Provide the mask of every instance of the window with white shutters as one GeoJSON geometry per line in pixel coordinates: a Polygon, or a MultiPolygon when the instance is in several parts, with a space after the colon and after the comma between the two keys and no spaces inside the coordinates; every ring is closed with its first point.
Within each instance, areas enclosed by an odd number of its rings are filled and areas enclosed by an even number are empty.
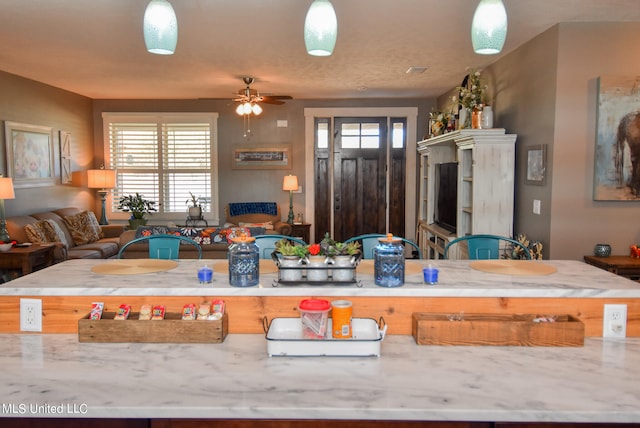
{"type": "Polygon", "coordinates": [[[190,193],[201,198],[203,211],[210,214],[205,217],[217,220],[218,215],[217,158],[217,113],[146,114],[104,113],[103,117],[105,134],[106,157],[109,161],[109,168],[116,170],[116,187],[112,192],[112,202],[110,206],[112,213],[117,213],[118,200],[123,196],[138,193],[149,199],[157,202],[158,214],[153,215],[163,219],[184,219],[187,208],[186,201],[190,199],[190,193]]]}

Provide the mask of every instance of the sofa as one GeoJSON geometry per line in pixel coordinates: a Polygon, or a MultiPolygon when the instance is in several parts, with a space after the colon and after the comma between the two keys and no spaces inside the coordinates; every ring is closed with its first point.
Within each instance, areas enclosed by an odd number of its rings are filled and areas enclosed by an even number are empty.
{"type": "MultiPolygon", "coordinates": [[[[134,230],[127,230],[120,237],[120,247],[135,239],[151,235],[166,234],[180,235],[190,238],[196,242],[201,246],[203,259],[226,259],[230,241],[241,233],[245,233],[250,236],[254,236],[264,234],[264,228],[216,227],[205,227],[201,228],[191,227],[147,226],[141,226],[134,230]]],[[[122,258],[148,258],[149,254],[148,243],[134,243],[126,248],[122,255],[122,258]]],[[[192,245],[184,244],[180,246],[179,254],[179,258],[190,259],[194,259],[198,257],[198,250],[192,245]]]]}
{"type": "Polygon", "coordinates": [[[31,242],[52,242],[56,243],[55,261],[59,262],[68,259],[104,259],[116,257],[120,247],[120,236],[124,231],[124,225],[99,225],[94,213],[73,207],[67,207],[50,211],[18,216],[6,217],[6,226],[11,239],[20,243],[31,242]]]}
{"type": "Polygon", "coordinates": [[[291,225],[281,220],[281,212],[279,204],[272,202],[240,202],[236,203],[229,203],[225,208],[226,227],[265,227],[265,234],[276,234],[289,236],[292,230],[291,225]]]}

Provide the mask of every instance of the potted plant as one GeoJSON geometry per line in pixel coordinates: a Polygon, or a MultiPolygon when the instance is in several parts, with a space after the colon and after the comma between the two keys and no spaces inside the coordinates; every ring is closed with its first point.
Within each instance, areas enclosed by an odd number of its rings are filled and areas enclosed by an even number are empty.
{"type": "Polygon", "coordinates": [[[306,256],[307,254],[307,248],[302,245],[293,243],[287,239],[283,238],[275,243],[276,252],[280,254],[281,256],[278,261],[280,267],[286,268],[279,271],[281,281],[300,281],[302,278],[302,270],[299,265],[306,256]]]}
{"type": "Polygon", "coordinates": [[[138,226],[146,224],[147,220],[144,215],[148,214],[151,215],[152,211],[158,211],[155,207],[156,202],[150,200],[144,199],[142,195],[136,192],[136,195],[129,195],[121,197],[117,208],[125,212],[130,212],[131,216],[129,220],[130,227],[135,230],[138,226]]]}
{"type": "Polygon", "coordinates": [[[337,281],[351,281],[355,278],[353,269],[352,268],[356,262],[357,258],[356,256],[360,253],[360,243],[356,241],[352,241],[348,243],[336,242],[334,246],[337,253],[334,257],[334,265],[337,269],[333,269],[333,279],[337,281]]]}
{"type": "Polygon", "coordinates": [[[189,192],[190,198],[185,201],[188,206],[188,217],[191,219],[202,219],[202,210],[201,203],[205,201],[201,196],[195,196],[191,191],[189,192]]]}
{"type": "Polygon", "coordinates": [[[322,244],[315,243],[307,246],[308,255],[306,260],[307,266],[311,268],[307,272],[307,279],[311,281],[326,281],[328,278],[328,273],[327,264],[329,260],[328,254],[324,250],[322,244]]]}

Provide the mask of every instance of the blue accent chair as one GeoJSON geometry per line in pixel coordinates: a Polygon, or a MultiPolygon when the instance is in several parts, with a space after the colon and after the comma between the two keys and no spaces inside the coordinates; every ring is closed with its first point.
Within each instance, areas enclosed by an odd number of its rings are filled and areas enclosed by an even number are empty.
{"type": "Polygon", "coordinates": [[[286,239],[294,243],[302,245],[308,245],[300,239],[290,236],[270,234],[271,235],[261,235],[255,236],[255,241],[258,246],[260,250],[260,259],[270,259],[272,258],[271,254],[275,251],[275,243],[282,239],[286,239]]]}
{"type": "MultiPolygon", "coordinates": [[[[355,241],[360,241],[362,246],[361,249],[363,259],[374,259],[374,249],[379,243],[379,238],[385,238],[387,234],[365,234],[350,238],[344,241],[345,244],[355,241]]],[[[413,247],[413,253],[418,255],[418,260],[423,258],[422,252],[417,244],[413,241],[405,238],[394,236],[397,239],[401,239],[404,244],[413,247]]]]}
{"type": "Polygon", "coordinates": [[[507,246],[501,244],[511,245],[519,248],[523,250],[524,255],[527,260],[531,260],[531,255],[528,248],[523,244],[516,240],[509,238],[495,235],[480,234],[476,235],[468,235],[457,238],[447,244],[444,251],[444,258],[447,259],[449,251],[452,246],[466,241],[468,248],[468,257],[472,260],[481,260],[500,259],[502,254],[506,251],[507,246]]]}
{"type": "Polygon", "coordinates": [[[130,245],[148,242],[149,246],[149,258],[156,259],[174,260],[179,258],[179,250],[181,243],[185,243],[193,245],[198,249],[198,259],[202,259],[202,248],[198,243],[191,239],[184,236],[174,235],[166,235],[158,234],[154,235],[146,236],[129,241],[119,250],[117,257],[119,259],[123,258],[123,254],[130,245]]]}

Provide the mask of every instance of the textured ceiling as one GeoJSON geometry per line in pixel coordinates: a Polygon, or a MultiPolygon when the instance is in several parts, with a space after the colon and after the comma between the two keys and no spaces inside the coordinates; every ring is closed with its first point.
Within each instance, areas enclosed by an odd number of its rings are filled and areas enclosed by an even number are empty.
{"type": "MultiPolygon", "coordinates": [[[[331,57],[312,57],[306,54],[303,39],[303,22],[311,0],[170,0],[178,18],[179,36],[176,53],[170,57],[146,53],[142,33],[142,22],[147,0],[0,0],[2,23],[0,27],[0,69],[93,98],[189,99],[206,98],[229,98],[243,86],[241,76],[256,76],[253,87],[262,93],[289,95],[299,99],[397,98],[438,96],[459,83],[467,67],[484,67],[500,57],[473,54],[470,41],[470,25],[477,0],[332,0],[338,19],[338,41],[331,57]],[[405,74],[409,66],[429,66],[424,74],[405,74]]],[[[509,28],[503,56],[560,21],[640,21],[640,0],[504,0],[509,20],[509,28]]]]}

